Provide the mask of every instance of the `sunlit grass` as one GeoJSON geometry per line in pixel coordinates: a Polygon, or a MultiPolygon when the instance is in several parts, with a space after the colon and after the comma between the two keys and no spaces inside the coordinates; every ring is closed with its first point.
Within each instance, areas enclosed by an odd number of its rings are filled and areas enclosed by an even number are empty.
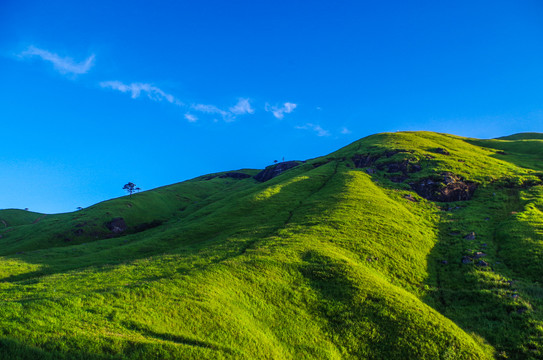
{"type": "MultiPolygon", "coordinates": [[[[542,156],[530,146],[509,155],[496,154],[502,142],[524,144],[528,140],[482,141],[426,132],[372,135],[322,158],[313,159],[265,183],[242,179],[204,177],[109,201],[72,213],[45,216],[21,211],[0,211],[6,225],[0,232],[0,331],[0,357],[19,359],[154,359],[256,359],[343,358],[408,359],[440,359],[537,358],[542,356],[543,315],[539,310],[543,304],[542,267],[542,192],[534,159],[542,156]],[[408,183],[446,171],[450,171],[480,184],[472,200],[445,204],[430,202],[413,193],[408,183]],[[379,154],[397,149],[405,151],[380,158],[372,166],[409,159],[423,166],[403,183],[393,183],[384,169],[370,175],[363,169],[355,169],[350,158],[356,154],[379,154]],[[461,263],[462,256],[484,251],[487,267],[461,263]],[[128,226],[123,234],[113,234],[104,224],[121,216],[128,226]],[[471,231],[478,233],[475,240],[463,239],[471,231]],[[436,153],[435,148],[446,148],[451,155],[436,153]],[[416,202],[404,198],[410,194],[416,202]]],[[[254,176],[256,170],[241,170],[254,176]]]]}

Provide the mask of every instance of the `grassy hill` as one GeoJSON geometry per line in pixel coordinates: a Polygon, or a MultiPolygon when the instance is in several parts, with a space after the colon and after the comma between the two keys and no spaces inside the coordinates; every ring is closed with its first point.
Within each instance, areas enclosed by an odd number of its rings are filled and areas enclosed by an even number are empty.
{"type": "Polygon", "coordinates": [[[371,135],[328,155],[303,162],[288,170],[279,163],[266,170],[275,177],[260,183],[253,178],[260,170],[246,169],[202,176],[188,181],[108,201],[69,214],[45,215],[16,210],[0,210],[0,358],[11,359],[499,359],[543,359],[543,140],[533,138],[480,140],[427,132],[402,132],[371,135]]]}

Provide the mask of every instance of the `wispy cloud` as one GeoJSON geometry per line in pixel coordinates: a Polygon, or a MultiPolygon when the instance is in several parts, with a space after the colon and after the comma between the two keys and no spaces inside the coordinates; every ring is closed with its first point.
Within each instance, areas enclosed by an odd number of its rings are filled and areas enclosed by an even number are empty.
{"type": "Polygon", "coordinates": [[[224,110],[214,105],[208,104],[195,104],[191,106],[192,109],[199,112],[210,114],[217,114],[221,116],[223,120],[227,122],[231,122],[235,120],[236,116],[241,115],[250,114],[254,114],[254,110],[251,106],[249,100],[250,99],[240,98],[237,104],[231,107],[227,110],[224,110]]]}
{"type": "Polygon", "coordinates": [[[142,94],[146,95],[150,99],[156,101],[160,101],[165,100],[170,103],[180,106],[183,106],[184,104],[172,95],[165,92],[159,88],[147,83],[137,83],[125,84],[119,81],[105,81],[100,83],[101,88],[109,88],[120,91],[124,93],[130,93],[132,98],[137,98],[142,94]]]}
{"type": "Polygon", "coordinates": [[[195,104],[191,106],[193,110],[204,113],[209,114],[217,114],[221,116],[224,120],[228,122],[233,121],[233,117],[232,114],[227,111],[221,109],[214,105],[206,104],[195,104]]]}
{"type": "Polygon", "coordinates": [[[189,113],[186,113],[184,116],[185,119],[190,122],[195,122],[199,119],[197,117],[189,113]]]}
{"type": "Polygon", "coordinates": [[[238,102],[235,106],[229,108],[229,111],[233,114],[238,115],[249,114],[253,114],[254,110],[251,106],[249,102],[249,99],[241,98],[240,98],[238,102]]]}
{"type": "Polygon", "coordinates": [[[22,57],[32,57],[37,56],[41,58],[42,60],[50,62],[53,64],[56,70],[63,74],[84,74],[88,72],[93,65],[95,56],[94,54],[90,56],[82,62],[75,62],[72,58],[68,57],[62,57],[56,54],[43,49],[38,48],[31,45],[27,50],[23,51],[20,55],[22,57]]]}
{"type": "Polygon", "coordinates": [[[305,125],[301,126],[295,126],[295,129],[308,130],[310,130],[316,132],[317,136],[330,136],[330,132],[326,130],[325,130],[319,125],[314,124],[310,123],[306,123],[305,125]]]}
{"type": "Polygon", "coordinates": [[[297,106],[297,104],[287,102],[285,103],[284,103],[282,107],[274,106],[269,105],[271,104],[266,103],[265,107],[265,111],[272,112],[274,116],[278,119],[283,119],[285,114],[291,113],[297,106]]]}
{"type": "Polygon", "coordinates": [[[341,134],[350,134],[353,132],[351,131],[347,128],[346,127],[342,127],[341,132],[340,130],[341,134]]]}

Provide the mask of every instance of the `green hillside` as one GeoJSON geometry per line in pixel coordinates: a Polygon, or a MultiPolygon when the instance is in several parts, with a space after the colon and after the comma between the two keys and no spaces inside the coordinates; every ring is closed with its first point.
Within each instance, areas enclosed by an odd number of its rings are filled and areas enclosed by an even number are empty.
{"type": "Polygon", "coordinates": [[[499,140],[525,140],[532,139],[530,140],[539,139],[543,139],[543,133],[531,132],[528,132],[524,133],[519,133],[507,136],[496,138],[499,140]]]}
{"type": "Polygon", "coordinates": [[[70,214],[45,215],[16,210],[0,210],[0,359],[542,359],[543,351],[543,139],[480,140],[427,132],[403,132],[372,135],[318,159],[272,165],[256,180],[259,170],[249,169],[206,175],[184,182],[104,202],[70,214]]]}

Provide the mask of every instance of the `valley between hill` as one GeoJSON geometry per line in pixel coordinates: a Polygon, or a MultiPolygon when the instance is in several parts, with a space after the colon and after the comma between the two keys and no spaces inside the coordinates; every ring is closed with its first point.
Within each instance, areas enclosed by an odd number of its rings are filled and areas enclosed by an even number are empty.
{"type": "Polygon", "coordinates": [[[333,153],[310,160],[276,164],[262,170],[246,169],[206,175],[176,184],[103,202],[73,213],[47,215],[12,209],[0,211],[0,359],[501,359],[542,359],[543,353],[543,142],[541,134],[521,134],[489,141],[428,132],[401,132],[371,135],[333,153]]]}

